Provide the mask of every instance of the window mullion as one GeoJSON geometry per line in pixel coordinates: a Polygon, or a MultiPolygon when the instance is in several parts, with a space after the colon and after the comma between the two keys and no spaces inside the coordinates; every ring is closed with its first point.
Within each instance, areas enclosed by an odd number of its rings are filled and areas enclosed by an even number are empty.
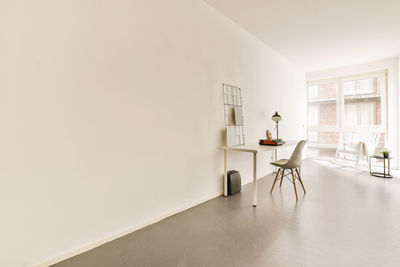
{"type": "Polygon", "coordinates": [[[338,127],[339,133],[341,133],[343,129],[344,125],[344,118],[345,120],[344,111],[344,95],[343,84],[343,80],[338,80],[337,83],[338,92],[337,93],[337,114],[339,114],[338,119],[338,127]]]}

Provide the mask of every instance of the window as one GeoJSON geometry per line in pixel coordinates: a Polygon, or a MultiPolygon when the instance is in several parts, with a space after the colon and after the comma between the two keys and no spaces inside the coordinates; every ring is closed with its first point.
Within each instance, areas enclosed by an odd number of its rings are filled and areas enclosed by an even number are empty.
{"type": "Polygon", "coordinates": [[[345,122],[346,126],[372,126],[377,125],[376,121],[377,113],[377,106],[375,102],[363,102],[357,103],[345,103],[345,122]]]}
{"type": "Polygon", "coordinates": [[[317,98],[318,96],[318,86],[310,86],[308,89],[308,97],[311,99],[317,98]]]}
{"type": "Polygon", "coordinates": [[[308,124],[311,125],[318,125],[319,123],[319,107],[316,105],[310,105],[308,109],[308,124]]]}
{"type": "Polygon", "coordinates": [[[346,96],[355,95],[372,94],[376,94],[377,92],[377,79],[375,76],[374,78],[370,78],[354,80],[347,80],[343,82],[344,94],[346,96]]]}
{"type": "MultiPolygon", "coordinates": [[[[340,135],[350,135],[355,132],[360,127],[381,126],[385,134],[386,129],[386,70],[374,73],[357,75],[349,77],[342,77],[321,81],[308,81],[308,127],[309,149],[311,156],[320,157],[334,157],[336,148],[338,144],[340,135]]],[[[386,135],[382,134],[379,146],[385,146],[386,135]]]]}

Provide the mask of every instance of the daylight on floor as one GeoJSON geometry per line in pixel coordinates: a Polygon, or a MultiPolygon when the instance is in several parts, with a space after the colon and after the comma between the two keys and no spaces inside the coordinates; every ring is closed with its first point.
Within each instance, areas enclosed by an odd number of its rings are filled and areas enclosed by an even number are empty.
{"type": "Polygon", "coordinates": [[[0,113],[1,130],[0,207],[2,214],[0,222],[0,267],[50,266],[63,267],[187,267],[207,266],[270,267],[373,267],[400,266],[400,109],[400,21],[398,0],[342,1],[313,0],[257,1],[235,0],[116,0],[112,1],[74,0],[1,0],[0,5],[0,113]]]}

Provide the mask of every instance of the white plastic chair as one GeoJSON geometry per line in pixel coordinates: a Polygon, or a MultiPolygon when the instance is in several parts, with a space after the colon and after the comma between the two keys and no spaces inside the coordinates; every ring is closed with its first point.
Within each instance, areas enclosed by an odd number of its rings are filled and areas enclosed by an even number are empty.
{"type": "Polygon", "coordinates": [[[338,163],[342,162],[353,163],[353,167],[358,168],[360,162],[363,158],[368,160],[368,156],[373,154],[379,142],[382,132],[381,127],[361,127],[351,136],[352,132],[341,132],[339,136],[339,143],[336,150],[335,157],[335,162],[338,163]]]}
{"type": "Polygon", "coordinates": [[[290,158],[291,159],[283,159],[270,163],[279,168],[276,174],[270,193],[272,193],[276,183],[279,179],[279,175],[281,174],[280,183],[280,188],[284,177],[287,177],[288,174],[285,175],[285,170],[289,170],[292,176],[291,182],[293,183],[296,199],[297,201],[298,199],[296,185],[296,179],[299,180],[303,190],[305,194],[306,192],[305,188],[301,178],[299,169],[301,165],[302,161],[302,152],[305,145],[307,141],[302,139],[297,145],[290,158]]]}

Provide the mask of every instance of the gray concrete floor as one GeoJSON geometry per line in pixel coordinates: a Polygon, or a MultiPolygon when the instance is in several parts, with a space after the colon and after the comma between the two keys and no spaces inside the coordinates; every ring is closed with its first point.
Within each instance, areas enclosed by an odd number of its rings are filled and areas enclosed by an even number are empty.
{"type": "Polygon", "coordinates": [[[252,185],[246,185],[240,193],[231,197],[219,197],[150,226],[55,265],[59,267],[68,266],[81,267],[152,266],[347,266],[400,266],[400,178],[386,179],[371,177],[368,173],[331,167],[311,161],[306,161],[302,169],[302,175],[307,191],[306,195],[299,189],[299,200],[296,204],[292,183],[283,181],[282,188],[276,187],[272,195],[268,194],[273,180],[271,175],[259,180],[259,204],[257,208],[252,207],[252,185]]]}

